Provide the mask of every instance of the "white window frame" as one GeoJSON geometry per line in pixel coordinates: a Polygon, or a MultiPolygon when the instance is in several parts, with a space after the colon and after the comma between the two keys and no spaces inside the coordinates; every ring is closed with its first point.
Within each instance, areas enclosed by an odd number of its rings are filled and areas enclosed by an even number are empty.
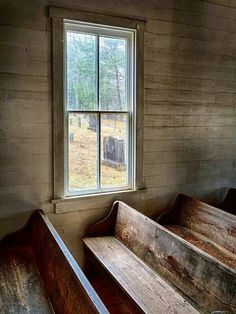
{"type": "MultiPolygon", "coordinates": [[[[65,154],[64,163],[64,184],[65,196],[75,196],[117,191],[134,190],[135,186],[135,166],[136,162],[135,155],[135,146],[136,132],[135,125],[136,115],[135,110],[136,106],[135,102],[136,86],[135,82],[136,56],[136,49],[135,45],[136,41],[136,30],[97,24],[65,19],[63,22],[64,28],[64,55],[63,59],[64,67],[64,73],[63,77],[64,81],[64,115],[65,119],[64,126],[64,150],[65,154]],[[97,99],[98,110],[71,110],[67,109],[67,96],[66,92],[67,90],[66,81],[67,83],[66,74],[67,76],[66,61],[67,46],[66,37],[66,31],[72,31],[90,34],[96,34],[98,37],[103,36],[126,39],[128,44],[127,51],[128,52],[127,61],[127,110],[118,110],[114,111],[108,110],[103,110],[99,109],[99,96],[97,99]],[[125,150],[127,151],[127,166],[128,170],[127,175],[127,185],[121,186],[102,188],[87,189],[71,191],[69,189],[69,166],[68,161],[69,151],[68,134],[69,126],[68,128],[69,113],[93,113],[98,115],[98,134],[99,139],[97,139],[98,155],[98,167],[97,171],[98,179],[98,184],[101,185],[101,154],[100,147],[101,143],[100,139],[101,131],[101,122],[100,118],[102,114],[122,113],[127,114],[128,120],[128,126],[127,130],[128,136],[127,140],[128,140],[125,150]]],[[[99,74],[97,71],[96,76],[96,80],[99,81],[99,74]]],[[[98,96],[100,92],[97,89],[98,96]]],[[[99,89],[99,83],[97,87],[99,89]]]]}
{"type": "MultiPolygon", "coordinates": [[[[80,11],[53,7],[49,7],[49,15],[52,19],[52,37],[53,59],[53,89],[52,93],[53,103],[53,146],[54,150],[53,154],[54,168],[54,201],[69,198],[75,196],[71,194],[68,195],[65,185],[66,175],[65,166],[65,160],[66,156],[64,143],[67,134],[66,130],[64,108],[65,101],[64,86],[64,70],[63,66],[64,52],[64,20],[68,20],[96,24],[99,26],[105,26],[107,29],[115,27],[125,31],[125,29],[132,30],[135,35],[136,57],[136,64],[134,74],[137,78],[135,91],[133,101],[136,104],[133,109],[134,119],[133,117],[132,131],[133,145],[129,145],[132,149],[133,167],[132,165],[133,177],[132,183],[127,190],[135,191],[143,188],[143,109],[144,87],[144,31],[146,27],[146,21],[130,17],[126,17],[106,15],[98,12],[80,11]]],[[[106,190],[92,191],[94,194],[98,193],[100,195],[115,192],[113,189],[106,190]]],[[[79,197],[82,195],[77,193],[75,195],[79,197]]],[[[123,189],[118,189],[118,191],[123,191],[123,189]]],[[[85,194],[89,197],[91,194],[85,194]]]]}

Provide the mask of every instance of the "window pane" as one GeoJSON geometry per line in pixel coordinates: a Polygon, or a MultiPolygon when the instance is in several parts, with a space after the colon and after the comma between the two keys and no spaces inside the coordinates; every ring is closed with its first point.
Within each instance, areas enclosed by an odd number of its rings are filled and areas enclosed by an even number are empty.
{"type": "Polygon", "coordinates": [[[96,114],[69,114],[69,119],[68,124],[69,128],[68,137],[69,154],[68,158],[69,172],[69,191],[84,189],[93,189],[97,188],[97,140],[98,120],[96,114]]]}
{"type": "Polygon", "coordinates": [[[127,155],[127,114],[101,114],[101,163],[102,161],[101,170],[101,186],[102,188],[122,186],[128,186],[127,177],[128,170],[127,155]]]}
{"type": "Polygon", "coordinates": [[[102,110],[126,110],[127,106],[127,43],[126,39],[104,37],[100,37],[99,42],[100,56],[99,60],[100,76],[100,80],[99,84],[100,88],[99,92],[100,96],[100,106],[102,110]]]}
{"type": "Polygon", "coordinates": [[[67,108],[71,110],[92,110],[96,109],[96,101],[97,97],[96,86],[96,44],[97,38],[95,35],[79,33],[71,31],[67,31],[67,52],[66,50],[67,58],[67,108]]]}

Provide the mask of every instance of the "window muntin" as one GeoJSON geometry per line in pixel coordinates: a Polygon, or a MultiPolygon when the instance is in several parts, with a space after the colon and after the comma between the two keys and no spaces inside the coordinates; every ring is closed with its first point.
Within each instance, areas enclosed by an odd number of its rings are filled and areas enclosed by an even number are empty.
{"type": "Polygon", "coordinates": [[[132,30],[64,20],[64,92],[65,146],[66,157],[65,162],[65,195],[72,195],[88,194],[108,191],[134,189],[134,171],[135,165],[134,154],[135,130],[134,85],[135,52],[134,45],[136,32],[132,30]]]}

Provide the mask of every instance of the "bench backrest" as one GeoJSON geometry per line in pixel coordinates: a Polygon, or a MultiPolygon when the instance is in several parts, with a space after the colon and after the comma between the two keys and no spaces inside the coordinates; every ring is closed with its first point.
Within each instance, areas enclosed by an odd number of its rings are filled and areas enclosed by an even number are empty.
{"type": "Polygon", "coordinates": [[[100,313],[107,314],[109,313],[72,256],[55,229],[42,211],[35,211],[27,224],[20,230],[7,236],[0,241],[0,248],[9,249],[22,246],[28,246],[32,251],[49,299],[54,309],[55,313],[66,313],[70,314],[77,313],[100,313]]]}
{"type": "Polygon", "coordinates": [[[236,254],[236,217],[215,207],[209,205],[191,197],[187,196],[183,194],[179,194],[172,209],[170,213],[158,220],[159,224],[178,224],[185,227],[189,228],[205,236],[209,239],[222,246],[232,252],[236,254]]]}
{"type": "Polygon", "coordinates": [[[55,310],[65,313],[98,313],[107,314],[109,313],[93,288],[76,262],[53,226],[45,214],[41,213],[40,214],[34,224],[31,241],[32,246],[34,250],[40,272],[43,279],[46,284],[46,289],[55,310]]]}

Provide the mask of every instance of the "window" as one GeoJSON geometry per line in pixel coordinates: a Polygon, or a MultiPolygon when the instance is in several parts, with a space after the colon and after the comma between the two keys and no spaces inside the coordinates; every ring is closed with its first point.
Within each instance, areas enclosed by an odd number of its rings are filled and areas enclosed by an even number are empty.
{"type": "Polygon", "coordinates": [[[105,191],[132,189],[134,185],[134,125],[135,121],[134,96],[135,84],[134,80],[135,58],[135,31],[131,30],[111,27],[99,26],[88,23],[81,23],[73,21],[64,21],[64,92],[65,135],[65,150],[67,157],[65,161],[66,195],[90,193],[105,191]]]}
{"type": "Polygon", "coordinates": [[[54,198],[60,198],[116,191],[135,190],[141,187],[142,159],[142,130],[143,80],[143,21],[102,15],[98,14],[54,8],[50,8],[50,15],[52,19],[53,51],[53,102],[54,158],[54,198]],[[135,81],[138,74],[140,79],[135,81]]]}

